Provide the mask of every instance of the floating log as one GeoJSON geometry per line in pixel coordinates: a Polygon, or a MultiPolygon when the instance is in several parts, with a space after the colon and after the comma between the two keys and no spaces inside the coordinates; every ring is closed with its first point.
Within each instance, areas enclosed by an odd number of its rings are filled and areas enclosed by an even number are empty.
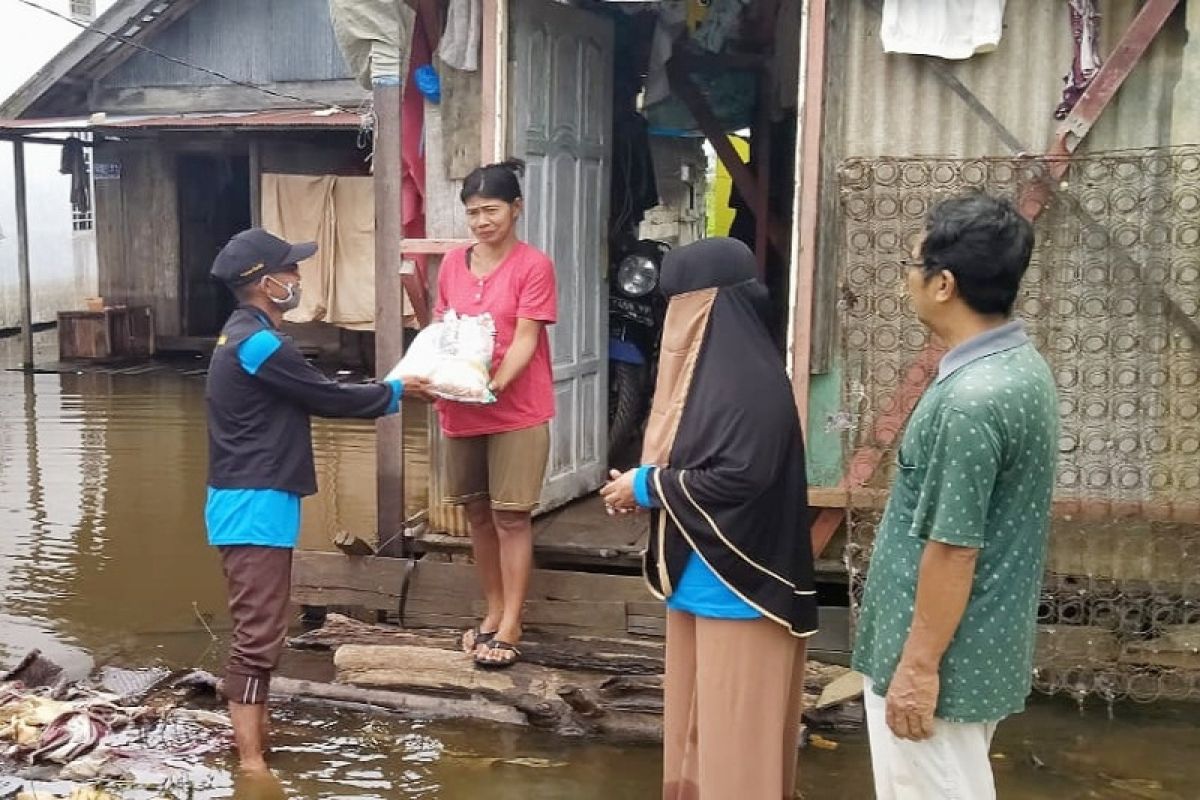
{"type": "Polygon", "coordinates": [[[647,676],[632,684],[601,674],[582,672],[567,673],[531,663],[520,663],[503,670],[479,669],[466,654],[436,647],[380,645],[345,645],[337,649],[334,658],[338,682],[361,688],[388,690],[466,700],[479,698],[520,711],[528,725],[568,735],[597,735],[624,741],[661,741],[661,679],[647,676]]]}
{"type": "MultiPolygon", "coordinates": [[[[526,725],[525,717],[508,706],[478,698],[455,698],[370,689],[341,684],[273,677],[271,683],[272,697],[289,700],[310,701],[368,709],[380,709],[427,719],[459,719],[466,718],[517,725],[526,725]]],[[[173,683],[177,687],[211,694],[216,692],[217,678],[209,673],[196,670],[173,683]]]]}

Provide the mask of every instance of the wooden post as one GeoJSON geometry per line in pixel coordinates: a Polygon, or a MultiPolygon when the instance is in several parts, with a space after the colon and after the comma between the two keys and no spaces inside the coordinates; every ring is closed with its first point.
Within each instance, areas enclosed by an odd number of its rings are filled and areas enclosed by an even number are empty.
{"type": "Polygon", "coordinates": [[[31,288],[29,254],[29,240],[24,142],[19,138],[12,141],[14,159],[15,181],[15,200],[17,223],[17,237],[22,343],[22,370],[31,371],[34,365],[32,331],[31,288]]]}
{"type": "Polygon", "coordinates": [[[508,23],[508,0],[482,0],[481,77],[482,81],[481,146],[483,164],[496,162],[506,158],[506,132],[505,128],[507,97],[508,23]]]}
{"type": "MultiPolygon", "coordinates": [[[[376,82],[373,93],[376,122],[373,157],[375,204],[376,371],[380,375],[386,374],[403,355],[404,318],[403,287],[401,272],[402,213],[401,207],[402,163],[401,138],[401,101],[404,83],[398,80],[394,83],[376,82]]],[[[404,487],[404,447],[402,413],[380,419],[377,423],[377,551],[379,555],[400,557],[404,555],[405,494],[404,487]]]]}
{"type": "Polygon", "coordinates": [[[755,253],[759,277],[766,286],[770,247],[770,204],[772,144],[772,124],[770,112],[772,78],[768,70],[761,72],[759,106],[756,123],[751,136],[752,160],[757,181],[755,208],[755,253]]]}
{"type": "Polygon", "coordinates": [[[251,138],[248,147],[248,158],[249,184],[252,226],[257,227],[261,226],[261,153],[260,141],[256,138],[251,138]]]}
{"type": "Polygon", "coordinates": [[[803,429],[807,432],[810,382],[814,281],[816,269],[817,215],[820,202],[821,142],[827,14],[825,0],[806,0],[802,18],[800,50],[800,70],[795,168],[796,175],[791,253],[792,274],[791,357],[790,366],[794,395],[803,429]]]}

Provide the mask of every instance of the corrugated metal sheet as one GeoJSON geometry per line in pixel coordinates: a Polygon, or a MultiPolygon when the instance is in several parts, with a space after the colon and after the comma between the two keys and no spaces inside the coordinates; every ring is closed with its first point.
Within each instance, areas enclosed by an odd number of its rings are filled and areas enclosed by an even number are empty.
{"type": "MultiPolygon", "coordinates": [[[[880,17],[877,0],[850,0],[846,55],[844,135],[839,154],[843,157],[934,155],[956,157],[1004,156],[1012,154],[1000,136],[938,77],[932,58],[884,53],[879,35],[880,17]]],[[[1067,3],[1044,0],[1008,0],[1003,38],[997,51],[960,62],[938,62],[972,92],[1014,136],[1034,153],[1047,147],[1057,123],[1053,116],[1073,54],[1067,3]]],[[[1088,138],[1087,149],[1104,150],[1170,145],[1171,101],[1181,74],[1185,30],[1182,12],[1172,19],[1088,138]]],[[[1137,0],[1102,1],[1102,52],[1109,52],[1136,12],[1137,0]]]]}
{"type": "Polygon", "coordinates": [[[330,128],[357,129],[361,124],[361,117],[357,113],[326,110],[300,110],[271,111],[151,116],[110,116],[96,122],[89,118],[63,118],[16,120],[0,120],[0,134],[65,133],[122,129],[185,129],[189,130],[227,128],[262,129],[330,128]]]}
{"type": "MultiPolygon", "coordinates": [[[[326,0],[206,0],[148,42],[149,47],[188,62],[219,70],[237,80],[255,83],[336,80],[353,78],[335,41],[326,0]]],[[[102,80],[104,87],[125,88],[210,85],[218,81],[209,75],[162,59],[149,53],[138,53],[102,80]]]]}

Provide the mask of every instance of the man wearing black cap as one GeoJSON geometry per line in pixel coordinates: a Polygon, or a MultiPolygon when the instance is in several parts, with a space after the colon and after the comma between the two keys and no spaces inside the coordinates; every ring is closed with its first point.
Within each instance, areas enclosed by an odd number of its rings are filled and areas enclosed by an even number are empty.
{"type": "Polygon", "coordinates": [[[239,302],[220,335],[211,360],[206,391],[210,452],[206,519],[209,543],[219,548],[229,592],[229,605],[234,628],[230,653],[220,691],[228,702],[242,768],[262,772],[270,676],[277,666],[287,628],[292,552],[299,535],[301,498],[317,491],[309,416],[374,418],[397,412],[403,393],[425,397],[426,387],[418,381],[352,384],[334,382],[308,363],[293,343],[278,330],[285,312],[296,307],[301,296],[298,263],[316,254],[316,243],[290,244],[258,228],[236,234],[217,256],[211,274],[230,288],[239,302]]]}

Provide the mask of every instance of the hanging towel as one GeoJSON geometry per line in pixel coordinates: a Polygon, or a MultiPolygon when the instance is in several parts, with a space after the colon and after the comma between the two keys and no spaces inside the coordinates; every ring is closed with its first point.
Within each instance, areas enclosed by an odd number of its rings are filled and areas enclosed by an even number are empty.
{"type": "Polygon", "coordinates": [[[445,27],[438,54],[444,63],[455,69],[472,72],[478,70],[480,45],[482,30],[481,0],[450,0],[447,12],[445,27]]]}
{"type": "MultiPolygon", "coordinates": [[[[368,177],[323,175],[316,176],[263,173],[262,178],[262,222],[265,229],[293,241],[316,241],[319,246],[317,254],[299,266],[304,289],[299,307],[286,313],[285,320],[295,323],[320,321],[351,330],[373,330],[375,313],[375,214],[373,179],[368,177]]],[[[403,314],[407,317],[413,313],[410,299],[406,293],[403,297],[403,314]]]]}
{"type": "Polygon", "coordinates": [[[884,0],[881,36],[885,52],[924,55],[957,60],[969,58],[976,54],[996,50],[1002,35],[1005,0],[884,0]]]}
{"type": "Polygon", "coordinates": [[[1064,79],[1064,89],[1061,102],[1055,112],[1055,117],[1060,120],[1065,119],[1071,112],[1090,84],[1102,65],[1102,60],[1099,54],[1099,13],[1093,0],[1068,0],[1070,22],[1074,44],[1074,55],[1071,69],[1064,79]]]}

